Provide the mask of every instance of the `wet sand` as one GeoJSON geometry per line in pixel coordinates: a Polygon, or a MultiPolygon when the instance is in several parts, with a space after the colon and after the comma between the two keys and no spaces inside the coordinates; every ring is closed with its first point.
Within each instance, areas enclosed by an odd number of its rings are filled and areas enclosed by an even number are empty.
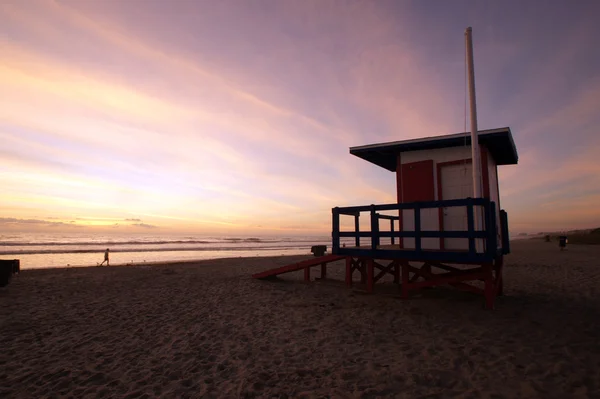
{"type": "Polygon", "coordinates": [[[561,253],[555,243],[526,240],[512,242],[513,253],[507,257],[505,272],[505,297],[498,298],[496,311],[483,311],[481,297],[444,288],[428,290],[407,300],[400,300],[398,288],[389,283],[377,284],[373,296],[343,285],[343,262],[329,266],[329,276],[337,279],[304,284],[302,271],[284,275],[279,282],[252,280],[250,274],[303,259],[310,256],[224,259],[182,264],[33,270],[23,270],[6,288],[0,289],[0,398],[78,397],[118,397],[213,398],[263,397],[404,398],[434,397],[481,398],[600,398],[600,246],[571,246],[561,253]]]}

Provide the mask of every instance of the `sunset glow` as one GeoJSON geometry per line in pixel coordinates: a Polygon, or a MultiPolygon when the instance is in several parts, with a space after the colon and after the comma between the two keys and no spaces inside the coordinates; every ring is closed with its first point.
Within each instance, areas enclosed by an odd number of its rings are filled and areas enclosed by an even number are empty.
{"type": "Polygon", "coordinates": [[[600,226],[600,111],[600,57],[598,49],[600,3],[576,4],[556,0],[540,8],[535,2],[260,1],[149,1],[9,0],[0,2],[0,204],[0,224],[5,231],[140,231],[216,233],[330,233],[332,207],[396,202],[395,175],[348,154],[351,146],[461,132],[468,129],[465,114],[464,28],[473,26],[479,129],[510,126],[519,154],[519,165],[499,167],[501,206],[508,211],[512,231],[527,232],[600,226]]]}

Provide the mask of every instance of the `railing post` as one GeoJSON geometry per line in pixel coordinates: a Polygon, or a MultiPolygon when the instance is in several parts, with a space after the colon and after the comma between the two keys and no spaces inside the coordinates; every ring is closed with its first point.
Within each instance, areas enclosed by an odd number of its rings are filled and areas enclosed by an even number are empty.
{"type": "Polygon", "coordinates": [[[468,235],[469,254],[475,254],[476,250],[474,232],[475,234],[474,213],[474,206],[472,198],[467,198],[467,212],[468,230],[469,236],[468,235]]]}
{"type": "Polygon", "coordinates": [[[338,254],[340,246],[340,218],[339,207],[333,207],[332,210],[332,254],[338,254]]]}
{"type": "Polygon", "coordinates": [[[395,233],[394,226],[394,222],[393,218],[391,219],[390,220],[390,230],[392,234],[391,241],[391,245],[394,245],[395,243],[395,237],[393,235],[394,231],[395,233]]]}
{"type": "Polygon", "coordinates": [[[359,234],[360,230],[359,221],[360,212],[357,212],[355,215],[355,234],[356,232],[355,241],[355,245],[356,247],[360,247],[360,238],[359,234]]]}
{"type": "Polygon", "coordinates": [[[496,206],[495,202],[489,201],[489,224],[486,223],[486,227],[488,227],[488,253],[495,258],[497,255],[497,233],[496,210],[496,206]]]}
{"type": "Polygon", "coordinates": [[[414,208],[414,212],[415,234],[415,250],[418,254],[421,250],[421,238],[420,234],[421,228],[421,215],[420,213],[421,209],[419,203],[416,203],[414,208]]]}
{"type": "Polygon", "coordinates": [[[377,213],[375,209],[375,205],[371,203],[371,249],[375,251],[378,247],[380,243],[379,230],[379,218],[377,213]]]}
{"type": "Polygon", "coordinates": [[[510,246],[508,226],[508,221],[507,212],[504,210],[500,210],[501,232],[502,246],[503,254],[507,254],[510,253],[510,246]]]}

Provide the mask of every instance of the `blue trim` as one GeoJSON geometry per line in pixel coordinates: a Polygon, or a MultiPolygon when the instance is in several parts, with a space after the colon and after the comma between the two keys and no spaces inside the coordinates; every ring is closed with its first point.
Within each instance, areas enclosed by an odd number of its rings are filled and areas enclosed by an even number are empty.
{"type": "MultiPolygon", "coordinates": [[[[390,219],[390,232],[393,234],[395,232],[394,223],[394,219],[390,219]]],[[[395,238],[393,235],[391,238],[391,244],[394,245],[395,245],[395,238]]]]}
{"type": "MultiPolygon", "coordinates": [[[[360,212],[359,214],[358,212],[354,214],[355,230],[356,232],[360,232],[360,227],[359,220],[360,212]]],[[[360,236],[356,236],[355,245],[356,247],[360,246],[360,236]]]]}
{"type": "Polygon", "coordinates": [[[332,209],[332,253],[336,253],[339,251],[340,239],[340,226],[339,209],[340,208],[336,207],[332,209]]]}
{"type": "MultiPolygon", "coordinates": [[[[414,231],[381,231],[378,233],[379,237],[384,238],[396,237],[397,238],[415,238],[419,236],[422,238],[479,238],[484,239],[488,237],[488,233],[485,231],[436,231],[421,231],[417,233],[414,231]]],[[[341,232],[338,232],[339,237],[361,237],[368,238],[373,236],[370,231],[352,232],[345,231],[341,232]]]]}
{"type": "Polygon", "coordinates": [[[502,241],[502,254],[510,254],[510,242],[509,238],[508,219],[507,212],[504,210],[500,210],[501,237],[502,241]]]}
{"type": "MultiPolygon", "coordinates": [[[[474,206],[484,206],[489,203],[489,200],[485,198],[467,198],[463,199],[458,199],[438,201],[426,201],[418,202],[420,209],[461,206],[465,206],[468,204],[464,201],[470,200],[474,206]]],[[[376,211],[404,210],[405,209],[411,210],[415,209],[417,202],[412,202],[408,203],[374,205],[376,211]]],[[[353,216],[357,215],[361,212],[371,211],[371,205],[367,205],[363,206],[355,206],[339,208],[340,215],[349,215],[353,216]]]]}
{"type": "Polygon", "coordinates": [[[489,224],[486,223],[486,226],[489,226],[488,230],[490,234],[488,245],[490,246],[489,251],[497,252],[498,247],[497,236],[497,231],[496,206],[495,202],[490,202],[489,206],[490,208],[487,214],[489,224]]]}
{"type": "Polygon", "coordinates": [[[414,214],[414,221],[415,229],[414,227],[415,239],[415,251],[417,252],[421,252],[421,247],[422,249],[421,242],[421,209],[418,202],[415,203],[414,214]]]}
{"type": "MultiPolygon", "coordinates": [[[[475,231],[474,222],[474,207],[472,201],[468,201],[467,208],[467,216],[468,232],[472,232],[475,231]]],[[[471,236],[470,236],[468,240],[469,240],[469,253],[471,254],[476,254],[475,238],[471,236]]]]}
{"type": "Polygon", "coordinates": [[[380,219],[391,220],[389,221],[399,220],[399,216],[394,216],[381,214],[377,214],[378,218],[380,219]]]}
{"type": "Polygon", "coordinates": [[[370,209],[371,219],[371,227],[372,237],[371,244],[372,250],[376,250],[379,245],[380,245],[379,224],[379,219],[376,212],[375,207],[375,205],[371,205],[371,211],[370,209]]]}
{"type": "MultiPolygon", "coordinates": [[[[381,259],[431,260],[462,263],[491,262],[500,254],[497,247],[496,204],[488,199],[484,198],[467,198],[465,199],[434,201],[346,207],[342,208],[333,208],[333,223],[332,242],[333,254],[338,255],[379,258],[381,259]],[[421,230],[421,209],[436,208],[467,207],[468,231],[439,231],[421,230]],[[383,210],[401,210],[412,209],[415,215],[415,227],[413,231],[394,231],[392,224],[389,231],[381,231],[379,224],[379,219],[395,219],[396,217],[385,217],[377,212],[383,210]],[[469,240],[469,249],[465,251],[447,251],[422,249],[422,238],[465,238],[469,240]],[[355,224],[355,231],[340,231],[339,215],[352,215],[357,221],[361,212],[370,212],[371,220],[371,231],[359,231],[355,224]],[[415,239],[415,249],[378,249],[382,238],[399,238],[408,237],[415,239]],[[354,237],[356,243],[360,243],[360,238],[371,238],[371,248],[352,248],[340,247],[340,240],[344,237],[354,237]],[[482,206],[484,211],[484,227],[480,230],[475,230],[474,221],[474,206],[482,206]],[[475,239],[483,239],[485,243],[484,253],[476,252],[475,239]]],[[[506,254],[503,241],[503,248],[499,251],[506,254]]],[[[503,228],[506,224],[502,222],[503,228]]]]}
{"type": "Polygon", "coordinates": [[[364,257],[378,259],[399,259],[411,261],[436,261],[452,263],[479,263],[490,262],[495,259],[494,253],[491,257],[488,253],[471,254],[468,252],[430,251],[424,250],[419,251],[413,250],[382,250],[360,249],[344,247],[339,249],[337,255],[359,257],[364,257]]]}

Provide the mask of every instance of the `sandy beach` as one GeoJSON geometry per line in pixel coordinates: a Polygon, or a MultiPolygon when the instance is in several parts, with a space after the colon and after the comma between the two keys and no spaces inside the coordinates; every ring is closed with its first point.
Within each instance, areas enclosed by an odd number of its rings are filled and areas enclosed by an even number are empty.
{"type": "Polygon", "coordinates": [[[498,298],[496,311],[482,310],[482,298],[448,289],[432,289],[404,301],[391,283],[377,284],[373,295],[364,294],[358,286],[350,290],[343,285],[343,264],[329,266],[329,275],[338,281],[302,282],[302,271],[284,275],[279,282],[252,280],[251,273],[300,260],[309,256],[225,259],[182,264],[33,270],[25,270],[0,292],[0,397],[8,398],[70,397],[74,398],[151,397],[180,398],[306,397],[359,398],[393,397],[402,398],[583,398],[600,396],[600,246],[571,246],[561,253],[556,244],[533,240],[513,241],[513,253],[506,258],[505,297],[498,298]]]}

